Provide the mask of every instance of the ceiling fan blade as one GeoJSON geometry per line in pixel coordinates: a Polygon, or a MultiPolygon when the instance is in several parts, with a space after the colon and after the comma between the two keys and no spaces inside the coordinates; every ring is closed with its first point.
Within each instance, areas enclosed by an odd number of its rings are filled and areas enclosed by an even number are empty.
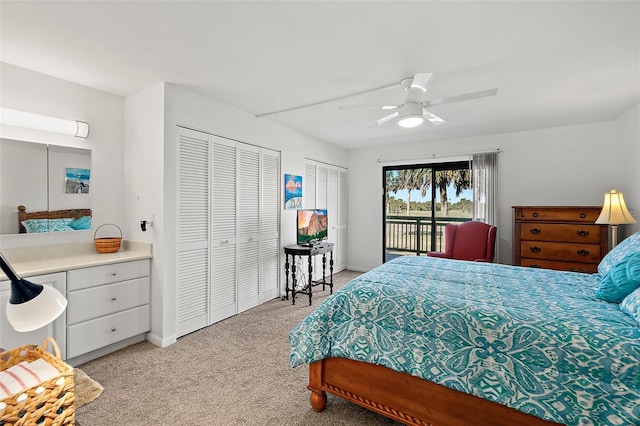
{"type": "Polygon", "coordinates": [[[424,97],[426,93],[430,83],[433,77],[433,73],[416,73],[408,89],[409,93],[408,92],[406,103],[416,102],[420,102],[424,97]]]}
{"type": "Polygon", "coordinates": [[[423,108],[423,116],[432,124],[437,126],[438,125],[444,124],[446,121],[427,110],[423,108]]]}
{"type": "Polygon", "coordinates": [[[381,125],[389,121],[398,116],[398,112],[397,111],[384,117],[380,119],[368,126],[366,127],[372,127],[381,125]]]}
{"type": "Polygon", "coordinates": [[[464,101],[482,98],[496,95],[498,90],[497,88],[467,93],[439,99],[428,100],[421,103],[426,108],[437,105],[446,104],[464,101]]]}
{"type": "Polygon", "coordinates": [[[338,109],[342,110],[357,109],[380,110],[391,110],[399,108],[399,105],[343,105],[338,108],[338,109]]]}

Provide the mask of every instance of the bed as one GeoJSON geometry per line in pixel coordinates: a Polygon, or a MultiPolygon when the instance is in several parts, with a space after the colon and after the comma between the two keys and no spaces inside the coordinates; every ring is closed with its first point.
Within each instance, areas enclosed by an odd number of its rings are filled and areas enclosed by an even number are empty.
{"type": "Polygon", "coordinates": [[[331,296],[289,333],[292,367],[308,363],[310,399],[314,411],[325,409],[328,392],[406,424],[417,425],[491,424],[502,425],[541,425],[556,424],[579,425],[640,425],[640,289],[634,290],[640,283],[640,232],[619,245],[602,260],[598,275],[423,257],[401,257],[361,275],[331,296]],[[614,287],[605,287],[606,292],[624,289],[626,293],[621,304],[600,300],[604,284],[610,285],[615,272],[614,287]],[[630,285],[617,286],[632,262],[630,285]]]}
{"type": "Polygon", "coordinates": [[[24,205],[17,206],[18,216],[19,233],[34,233],[63,231],[82,230],[91,229],[91,217],[92,213],[91,209],[71,209],[48,211],[44,211],[28,212],[24,205]]]}

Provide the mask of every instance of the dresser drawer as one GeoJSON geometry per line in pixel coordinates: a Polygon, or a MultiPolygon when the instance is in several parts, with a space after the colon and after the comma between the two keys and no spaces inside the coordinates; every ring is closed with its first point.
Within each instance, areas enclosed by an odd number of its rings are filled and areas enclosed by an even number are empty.
{"type": "Polygon", "coordinates": [[[132,280],[74,291],[67,293],[68,304],[67,313],[67,324],[69,325],[136,307],[143,305],[148,304],[150,299],[150,286],[149,277],[145,277],[132,280]]]}
{"type": "Polygon", "coordinates": [[[568,208],[556,207],[558,208],[550,207],[539,208],[533,207],[516,208],[516,220],[525,221],[546,221],[569,222],[577,222],[594,223],[600,214],[601,208],[597,207],[578,207],[568,208]]]}
{"type": "Polygon", "coordinates": [[[591,244],[562,243],[539,241],[521,241],[521,258],[545,259],[552,260],[569,261],[587,263],[599,263],[601,257],[600,246],[591,244]]]}
{"type": "Polygon", "coordinates": [[[538,259],[533,259],[521,258],[521,266],[541,268],[575,272],[588,273],[593,273],[597,272],[597,264],[593,263],[586,263],[568,262],[538,259]]]}
{"type": "Polygon", "coordinates": [[[121,312],[67,327],[67,358],[72,358],[120,341],[149,331],[150,325],[149,304],[121,312]]]}
{"type": "Polygon", "coordinates": [[[575,225],[567,224],[539,223],[527,223],[525,222],[521,224],[521,239],[531,241],[546,241],[569,242],[588,244],[600,244],[600,225],[580,224],[575,225]]]}
{"type": "Polygon", "coordinates": [[[67,291],[71,291],[122,281],[148,276],[150,272],[149,260],[140,260],[129,262],[119,263],[87,268],[71,270],[67,273],[67,291]]]}

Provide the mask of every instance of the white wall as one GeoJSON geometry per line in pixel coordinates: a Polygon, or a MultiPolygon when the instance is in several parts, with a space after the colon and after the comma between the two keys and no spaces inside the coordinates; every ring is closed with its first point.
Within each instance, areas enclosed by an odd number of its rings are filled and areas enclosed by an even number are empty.
{"type": "MultiPolygon", "coordinates": [[[[640,220],[640,103],[616,120],[616,145],[616,161],[613,166],[616,176],[616,189],[624,194],[625,201],[630,211],[638,223],[640,220]]],[[[623,225],[619,226],[619,239],[621,240],[635,232],[640,232],[640,223],[630,225],[623,225]]]]}
{"type": "MultiPolygon", "coordinates": [[[[304,157],[346,167],[347,155],[344,150],[302,134],[265,119],[260,119],[250,114],[174,85],[163,83],[126,98],[127,116],[126,149],[127,181],[135,182],[126,192],[126,222],[130,233],[138,240],[154,243],[154,257],[152,263],[152,329],[148,339],[161,347],[175,342],[176,309],[175,302],[176,289],[175,276],[176,231],[175,227],[176,207],[176,189],[177,125],[260,146],[281,152],[281,180],[285,173],[304,175],[304,157]],[[137,227],[140,219],[149,213],[155,214],[155,225],[143,234],[137,227]],[[164,115],[160,117],[159,108],[163,108],[164,115]]],[[[281,210],[281,246],[295,243],[295,211],[281,210]]]]}
{"type": "MultiPolygon", "coordinates": [[[[110,223],[123,224],[124,215],[123,188],[124,98],[4,63],[0,63],[0,104],[4,107],[63,118],[80,120],[88,122],[90,126],[90,136],[85,139],[7,126],[0,126],[0,137],[88,149],[92,149],[91,186],[91,206],[93,210],[93,223],[94,229],[101,224],[110,223]]],[[[93,231],[77,231],[60,233],[0,236],[0,248],[13,248],[76,242],[91,242],[93,238],[93,231]]]]}
{"type": "Polygon", "coordinates": [[[499,263],[512,263],[512,205],[601,205],[604,194],[618,182],[610,166],[616,159],[615,146],[616,127],[613,121],[592,124],[431,142],[370,148],[349,152],[349,237],[348,268],[355,270],[368,270],[382,263],[382,166],[376,159],[388,160],[412,158],[418,159],[430,157],[434,154],[456,154],[501,149],[499,156],[499,215],[497,248],[499,263]]]}

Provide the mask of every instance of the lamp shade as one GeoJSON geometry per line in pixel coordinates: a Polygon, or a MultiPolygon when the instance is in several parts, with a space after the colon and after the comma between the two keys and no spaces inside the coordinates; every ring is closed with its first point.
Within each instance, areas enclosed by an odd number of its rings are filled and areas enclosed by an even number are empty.
{"type": "Polygon", "coordinates": [[[12,268],[0,252],[0,266],[2,270],[11,282],[11,295],[6,307],[6,313],[8,321],[16,331],[21,332],[33,331],[50,323],[63,313],[67,305],[67,300],[59,291],[52,287],[33,283],[19,277],[12,268]]]}
{"type": "Polygon", "coordinates": [[[601,212],[595,223],[616,225],[623,224],[629,224],[636,223],[636,221],[627,209],[622,193],[616,192],[616,190],[612,190],[608,193],[605,193],[603,207],[601,212]]]}

